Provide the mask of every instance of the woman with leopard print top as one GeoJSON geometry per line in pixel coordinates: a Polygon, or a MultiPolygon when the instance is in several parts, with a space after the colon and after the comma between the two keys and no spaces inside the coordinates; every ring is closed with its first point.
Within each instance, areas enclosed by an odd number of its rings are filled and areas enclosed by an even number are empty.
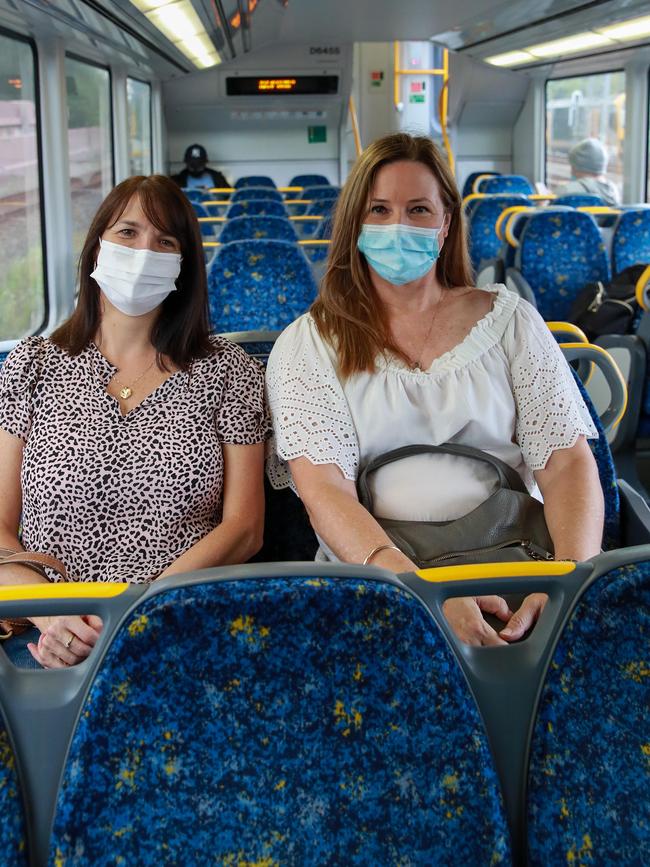
{"type": "MultiPolygon", "coordinates": [[[[49,553],[64,562],[72,581],[142,581],[205,567],[246,561],[260,548],[263,529],[263,443],[268,435],[261,366],[229,341],[209,334],[206,279],[200,230],[190,203],[172,181],[162,176],[128,178],[109,194],[92,222],[79,262],[79,302],[72,316],[48,338],[32,337],[21,342],[7,358],[0,377],[0,547],[49,553]],[[22,545],[18,534],[22,514],[22,545]]],[[[89,654],[102,626],[97,617],[34,617],[29,644],[21,636],[4,643],[10,657],[23,645],[38,664],[53,668],[76,664],[89,654]]],[[[23,566],[4,566],[0,573],[3,584],[32,583],[43,579],[23,566]]]]}

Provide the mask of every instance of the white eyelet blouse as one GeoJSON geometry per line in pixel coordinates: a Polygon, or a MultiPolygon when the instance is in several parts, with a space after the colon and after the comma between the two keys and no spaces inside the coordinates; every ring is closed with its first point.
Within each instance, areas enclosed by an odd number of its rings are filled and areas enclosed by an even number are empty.
{"type": "MultiPolygon", "coordinates": [[[[397,358],[379,357],[375,373],[363,372],[342,380],[337,374],[335,351],[322,339],[310,314],[303,315],[283,332],[270,355],[267,371],[267,394],[275,432],[266,472],[276,488],[293,486],[286,461],[304,456],[314,464],[336,464],[346,479],[356,480],[359,468],[381,453],[409,444],[459,443],[490,452],[518,471],[532,494],[540,497],[531,472],[544,468],[554,450],[572,447],[580,435],[593,438],[598,435],[568,366],[552,334],[533,307],[499,283],[485,289],[495,294],[493,307],[458,345],[435,360],[427,371],[412,370],[397,358]]],[[[384,467],[369,479],[376,516],[409,520],[445,521],[464,515],[485,500],[495,488],[494,470],[473,460],[453,456],[420,455],[384,467]]]]}

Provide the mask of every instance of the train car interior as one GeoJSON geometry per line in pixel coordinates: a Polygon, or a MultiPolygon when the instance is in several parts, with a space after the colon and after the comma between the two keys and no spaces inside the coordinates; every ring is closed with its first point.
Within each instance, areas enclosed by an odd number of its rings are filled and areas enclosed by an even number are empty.
{"type": "MultiPolygon", "coordinates": [[[[373,142],[393,132],[430,137],[456,181],[475,287],[501,286],[537,310],[554,349],[570,365],[571,387],[584,400],[604,506],[601,552],[585,560],[540,555],[525,539],[526,558],[504,562],[486,545],[474,562],[430,555],[412,572],[328,556],[311,511],[290,486],[279,489],[265,476],[264,539],[257,555],[150,581],[58,580],[47,561],[6,547],[5,513],[34,521],[20,506],[0,510],[0,570],[19,563],[45,577],[42,583],[0,583],[0,834],[6,867],[205,865],[248,867],[488,865],[596,867],[650,865],[650,3],[570,0],[405,0],[0,0],[0,236],[4,262],[0,276],[0,436],[3,403],[19,404],[2,372],[15,348],[53,333],[73,313],[83,281],[78,264],[93,216],[112,189],[130,176],[172,175],[193,210],[201,234],[210,327],[264,367],[288,328],[309,310],[339,262],[330,255],[347,179],[373,142]],[[101,617],[101,633],[88,659],[56,670],[18,668],[5,652],[29,618],[101,617]],[[448,600],[546,595],[539,621],[521,640],[496,648],[462,642],[446,616],[448,600]]],[[[0,501],[9,489],[0,448],[0,501]]],[[[93,445],[82,475],[92,485],[93,445]]],[[[559,429],[568,411],[560,403],[552,423],[559,429]]],[[[372,409],[377,428],[393,417],[372,409]]]]}

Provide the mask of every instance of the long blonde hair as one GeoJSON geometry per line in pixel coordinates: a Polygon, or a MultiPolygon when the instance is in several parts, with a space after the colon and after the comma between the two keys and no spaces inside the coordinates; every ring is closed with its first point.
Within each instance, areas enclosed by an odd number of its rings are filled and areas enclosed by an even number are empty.
{"type": "Polygon", "coordinates": [[[378,170],[385,165],[400,160],[409,160],[421,163],[428,167],[438,182],[444,208],[450,219],[448,234],[436,264],[436,275],[443,288],[471,285],[473,280],[461,208],[461,198],[452,174],[444,158],[430,138],[396,132],[372,143],[358,158],[342,190],[336,208],[327,266],[318,297],[310,309],[321,336],[337,349],[340,375],[347,377],[357,372],[374,370],[376,357],[383,352],[389,351],[409,362],[408,358],[394,343],[390,334],[385,311],[372,284],[367,263],[356,244],[365,218],[371,193],[378,170]]]}

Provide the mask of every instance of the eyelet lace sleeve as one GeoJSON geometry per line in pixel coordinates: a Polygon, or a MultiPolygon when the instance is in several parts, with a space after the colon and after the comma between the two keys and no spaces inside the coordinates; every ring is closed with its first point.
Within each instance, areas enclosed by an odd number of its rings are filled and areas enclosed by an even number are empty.
{"type": "Polygon", "coordinates": [[[287,461],[304,456],[314,465],[335,464],[340,468],[346,479],[356,480],[359,458],[358,439],[345,396],[335,372],[330,351],[318,333],[315,324],[309,315],[305,315],[288,327],[278,340],[270,356],[267,368],[267,396],[271,414],[274,434],[269,446],[267,465],[267,475],[274,488],[293,487],[287,461]]]}
{"type": "Polygon", "coordinates": [[[597,438],[598,434],[590,415],[578,390],[568,365],[556,341],[537,311],[524,300],[520,300],[503,338],[503,345],[510,364],[513,391],[517,408],[516,437],[526,463],[531,470],[539,470],[545,467],[554,450],[573,447],[581,434],[589,438],[597,438]]]}

